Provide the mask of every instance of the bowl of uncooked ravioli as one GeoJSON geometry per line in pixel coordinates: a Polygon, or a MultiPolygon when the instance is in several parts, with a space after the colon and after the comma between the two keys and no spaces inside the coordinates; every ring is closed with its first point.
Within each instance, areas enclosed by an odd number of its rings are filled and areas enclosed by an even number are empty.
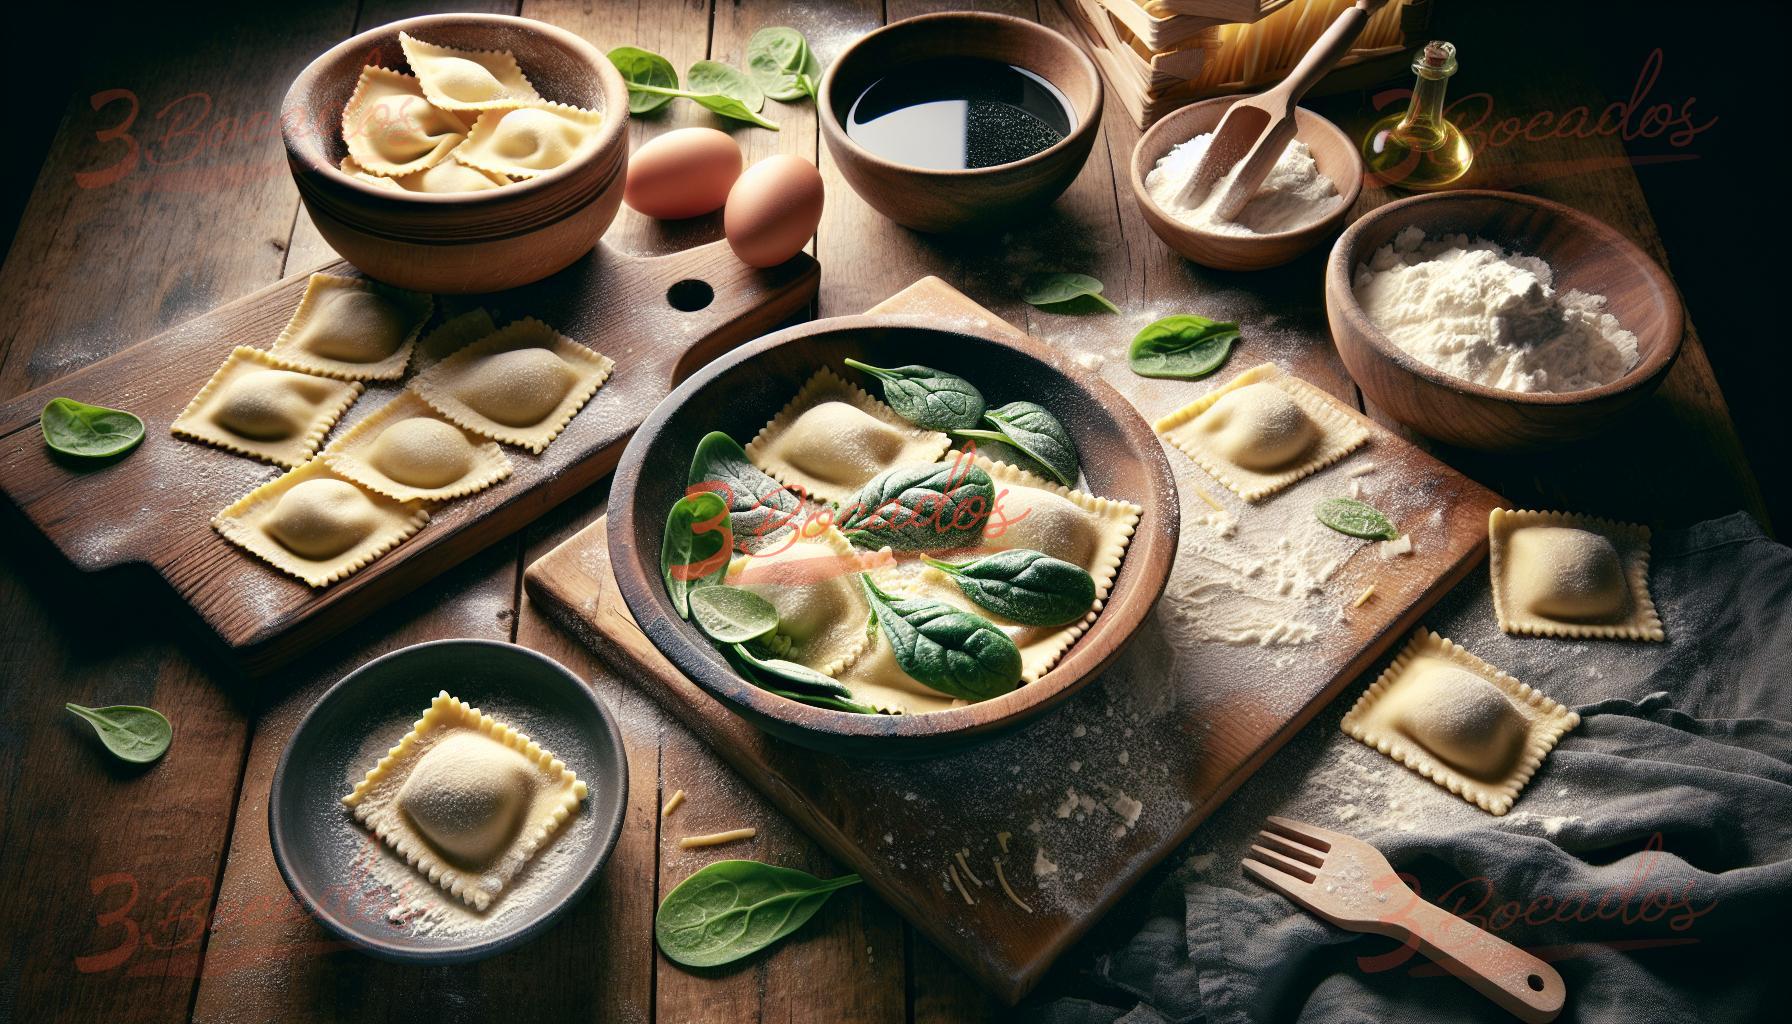
{"type": "Polygon", "coordinates": [[[443,14],[400,20],[351,37],[318,57],[297,76],[282,105],[281,129],[291,171],[307,211],[327,243],[370,276],[401,287],[436,293],[490,292],[527,284],[563,269],[591,249],[617,213],[626,176],[628,100],[627,84],[601,51],[573,33],[534,20],[503,15],[443,14]]]}
{"type": "Polygon", "coordinates": [[[583,681],[555,661],[527,648],[495,641],[456,639],[421,643],[377,658],[350,673],[320,699],[296,729],[275,771],[268,798],[269,835],[276,866],[296,898],[328,931],[383,959],[449,964],[486,958],[533,939],[582,898],[616,844],[627,802],[627,765],[620,732],[609,711],[583,681]]]}

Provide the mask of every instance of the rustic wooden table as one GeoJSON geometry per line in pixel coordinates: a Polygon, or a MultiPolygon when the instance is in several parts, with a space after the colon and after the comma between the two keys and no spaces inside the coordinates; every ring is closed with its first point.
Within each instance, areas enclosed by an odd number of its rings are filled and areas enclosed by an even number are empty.
{"type": "MultiPolygon", "coordinates": [[[[0,566],[0,632],[9,709],[0,737],[0,932],[7,941],[0,1020],[265,1021],[305,1016],[368,1019],[804,1020],[949,1021],[990,1015],[994,1005],[878,900],[859,892],[835,899],[797,938],[735,970],[693,975],[658,958],[650,933],[656,897],[712,855],[681,851],[658,823],[661,797],[683,787],[694,805],[760,825],[758,840],[726,851],[832,873],[835,867],[704,748],[533,609],[519,587],[523,567],[602,512],[601,485],[268,680],[246,681],[188,634],[190,625],[152,582],[80,577],[32,538],[8,542],[0,566]],[[334,680],[371,657],[420,640],[454,635],[512,640],[542,650],[590,678],[624,723],[631,768],[631,805],[621,842],[592,895],[546,936],[511,954],[470,966],[426,970],[380,963],[338,946],[293,903],[270,858],[265,802],[272,769],[297,719],[334,680]],[[128,770],[102,757],[61,702],[153,704],[177,723],[172,753],[148,770],[128,770]]],[[[516,10],[515,3],[338,2],[212,12],[205,21],[105,27],[78,55],[79,69],[0,278],[0,306],[9,318],[0,351],[0,393],[16,394],[332,255],[302,214],[284,165],[273,116],[289,79],[310,57],[349,33],[433,7],[516,10]]],[[[824,268],[818,315],[858,312],[925,274],[938,274],[989,308],[1047,338],[1100,328],[1031,311],[1015,298],[1018,275],[1036,265],[1089,271],[1127,308],[1178,306],[1215,293],[1256,293],[1269,330],[1284,315],[1311,328],[1320,298],[1320,255],[1256,277],[1203,272],[1174,257],[1148,231],[1119,180],[1137,132],[1112,102],[1092,161],[1052,213],[1009,234],[954,241],[917,237],[884,221],[849,192],[820,147],[812,108],[778,107],[782,132],[738,131],[750,160],[780,151],[819,160],[831,192],[814,249],[824,268]]],[[[1767,518],[1697,334],[1623,446],[1575,445],[1524,461],[1440,452],[1448,461],[1515,500],[1674,525],[1741,508],[1767,518]]],[[[706,56],[737,63],[750,32],[769,23],[799,26],[825,58],[878,24],[946,5],[923,0],[526,2],[520,10],[608,46],[640,44],[683,66],[706,56]]],[[[1484,156],[1477,184],[1530,190],[1605,218],[1667,264],[1645,198],[1614,137],[1507,144],[1484,156]]],[[[1543,81],[1513,71],[1496,89],[1502,109],[1516,114],[1606,102],[1568,72],[1543,81]]],[[[625,210],[606,238],[625,250],[666,252],[720,236],[713,222],[659,226],[625,210]]],[[[635,141],[710,117],[681,104],[634,126],[635,141]]],[[[1068,27],[1053,0],[995,0],[980,5],[1068,27]]],[[[1360,95],[1318,104],[1354,130],[1370,111],[1360,95]]],[[[1341,368],[1321,385],[1360,402],[1341,368]]],[[[1391,198],[1365,191],[1359,212],[1391,198]]]]}

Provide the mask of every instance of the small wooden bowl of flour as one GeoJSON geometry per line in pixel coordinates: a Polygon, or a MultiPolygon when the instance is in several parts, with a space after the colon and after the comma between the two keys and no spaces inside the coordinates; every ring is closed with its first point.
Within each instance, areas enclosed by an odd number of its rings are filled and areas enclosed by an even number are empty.
{"type": "Polygon", "coordinates": [[[1517,193],[1465,190],[1411,197],[1382,206],[1352,223],[1332,248],[1325,279],[1328,318],[1336,348],[1365,397],[1401,423],[1446,443],[1487,451],[1528,451],[1597,434],[1658,387],[1682,347],[1684,311],[1670,278],[1646,253],[1610,225],[1561,204],[1517,193]],[[1418,265],[1424,276],[1372,278],[1418,265]],[[1467,247],[1448,241],[1466,236],[1467,247]]]}
{"type": "Polygon", "coordinates": [[[1132,191],[1149,226],[1169,247],[1195,263],[1221,270],[1259,270],[1290,262],[1335,233],[1342,225],[1361,190],[1364,167],[1356,146],[1343,131],[1324,117],[1297,107],[1295,140],[1263,187],[1234,224],[1212,217],[1199,197],[1182,198],[1176,186],[1192,172],[1202,150],[1201,137],[1211,134],[1239,95],[1201,101],[1171,113],[1146,132],[1134,148],[1131,166],[1132,191]]]}

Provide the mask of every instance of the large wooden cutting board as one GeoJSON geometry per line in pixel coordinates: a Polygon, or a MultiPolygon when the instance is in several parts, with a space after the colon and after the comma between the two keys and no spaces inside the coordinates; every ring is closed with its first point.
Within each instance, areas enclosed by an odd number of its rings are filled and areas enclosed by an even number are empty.
{"type": "MultiPolygon", "coordinates": [[[[236,345],[268,348],[289,319],[310,275],[292,276],[0,406],[0,492],[79,568],[92,571],[140,563],[159,573],[249,670],[271,669],[289,654],[337,630],[512,532],[612,470],[629,437],[682,373],[792,317],[810,304],[820,278],[816,262],[805,254],[769,271],[740,264],[723,241],[650,259],[618,253],[600,244],[587,258],[537,284],[498,294],[437,299],[450,313],[484,305],[502,321],[535,315],[616,361],[615,372],[560,436],[539,456],[508,446],[513,476],[474,496],[437,505],[421,532],[345,581],[315,591],[228,544],[208,525],[214,513],[283,470],[169,435],[170,424],[236,345]],[[46,448],[37,424],[40,410],[55,395],[126,409],[144,419],[148,436],[127,457],[95,466],[61,460],[46,448]]],[[[399,392],[403,381],[370,386],[338,424],[332,438],[399,392]]],[[[339,261],[317,270],[355,276],[353,267],[339,261]]]]}
{"type": "MultiPolygon", "coordinates": [[[[880,762],[849,760],[780,743],[748,725],[684,677],[654,649],[631,618],[611,575],[602,517],[530,566],[524,580],[532,598],[715,748],[741,774],[1003,1000],[1018,1001],[1060,954],[1338,692],[1365,670],[1484,556],[1487,514],[1500,498],[1364,418],[1374,435],[1356,465],[1373,460],[1381,488],[1415,497],[1437,514],[1412,524],[1415,553],[1384,562],[1371,544],[1352,555],[1332,581],[1336,594],[1355,596],[1374,583],[1374,598],[1355,609],[1340,601],[1341,621],[1308,645],[1254,649],[1227,644],[1187,644],[1166,625],[1162,606],[1104,676],[1043,721],[972,750],[926,761],[880,762]],[[960,853],[983,884],[964,881],[971,903],[950,880],[960,853]],[[991,861],[997,857],[1028,912],[998,889],[991,861]],[[1057,870],[1036,878],[1035,863],[1043,855],[1057,870]]],[[[947,326],[954,319],[1002,321],[936,278],[926,278],[871,311],[920,315],[947,326]]],[[[1302,506],[1345,485],[1340,465],[1273,498],[1302,506]]],[[[1199,478],[1209,494],[1221,493],[1183,454],[1171,451],[1178,475],[1199,478]]],[[[1199,529],[1206,507],[1183,498],[1184,537],[1199,529]]],[[[1199,554],[1183,551],[1172,578],[1192,570],[1199,554]]],[[[1249,363],[1235,360],[1222,379],[1249,363]]]]}

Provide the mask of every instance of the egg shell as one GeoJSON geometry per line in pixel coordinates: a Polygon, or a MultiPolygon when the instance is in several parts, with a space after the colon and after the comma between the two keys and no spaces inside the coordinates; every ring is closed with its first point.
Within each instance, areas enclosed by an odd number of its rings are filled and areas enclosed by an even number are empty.
{"type": "Polygon", "coordinates": [[[737,257],[750,266],[762,268],[780,265],[801,251],[816,231],[823,211],[824,183],[814,164],[794,155],[776,155],[758,162],[739,177],[728,196],[724,214],[724,234],[737,257]]]}
{"type": "Polygon", "coordinates": [[[707,214],[723,206],[742,170],[743,159],[739,144],[730,136],[714,128],[694,127],[671,131],[644,144],[630,156],[623,198],[627,205],[645,215],[660,219],[682,219],[707,214]]]}

